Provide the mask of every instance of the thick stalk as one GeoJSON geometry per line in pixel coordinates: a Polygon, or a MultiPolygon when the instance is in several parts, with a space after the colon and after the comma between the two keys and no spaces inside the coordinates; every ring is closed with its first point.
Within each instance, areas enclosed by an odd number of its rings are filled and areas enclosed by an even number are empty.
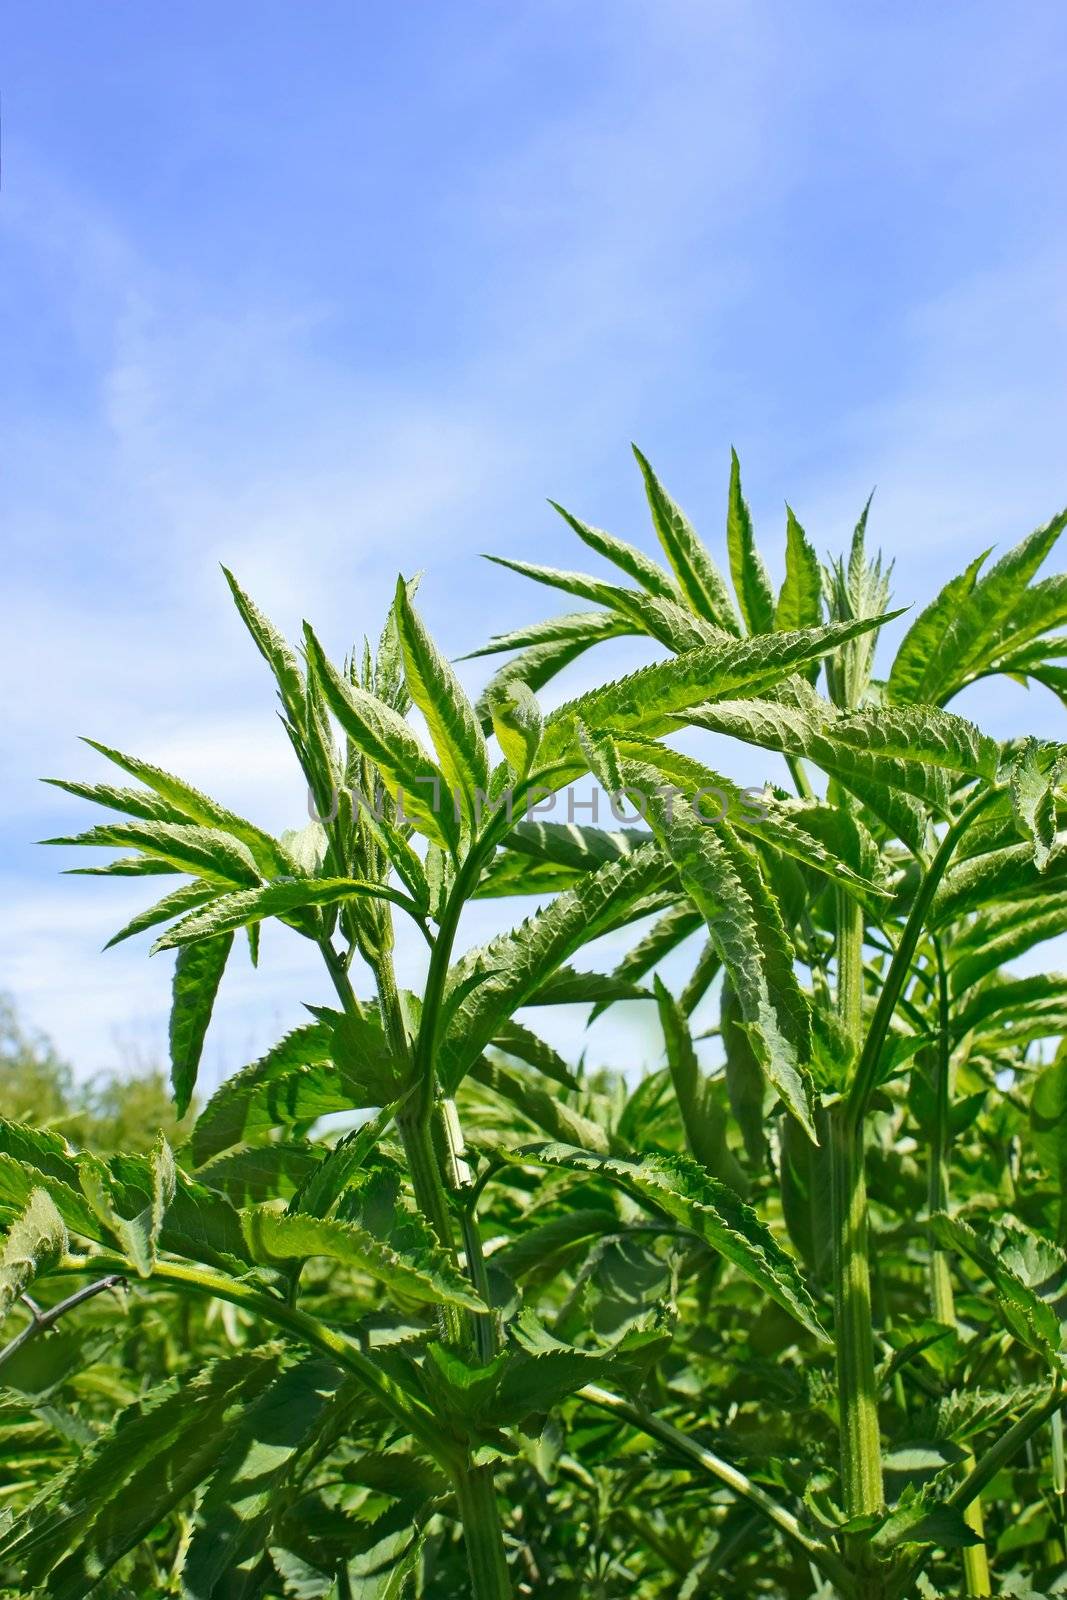
{"type": "MultiPolygon", "coordinates": [[[[948,980],[940,940],[933,940],[937,969],[938,1036],[934,1067],[934,1114],[928,1157],[928,1209],[931,1217],[946,1210],[948,1205],[951,1144],[950,1112],[952,1095],[949,1026],[950,1022],[948,980]]],[[[965,1594],[984,1597],[992,1594],[990,1572],[984,1538],[984,1521],[980,1496],[976,1496],[963,1512],[964,1519],[983,1542],[963,1549],[965,1594]]],[[[949,1256],[931,1237],[929,1266],[931,1307],[935,1320],[953,1328],[957,1326],[949,1256]]],[[[974,1456],[967,1452],[968,1466],[974,1466],[974,1456]]]]}
{"type": "MultiPolygon", "coordinates": [[[[469,868],[463,863],[448,914],[429,963],[432,986],[425,1002],[435,1006],[428,1051],[420,1030],[414,1058],[416,1086],[412,1103],[398,1114],[397,1123],[417,1203],[444,1248],[454,1254],[453,1214],[442,1168],[442,1155],[434,1143],[434,1114],[440,1111],[434,1065],[435,1022],[462,906],[466,901],[467,871],[476,878],[481,866],[469,868]]],[[[504,1533],[492,1467],[475,1467],[468,1461],[451,1472],[464,1538],[474,1600],[512,1600],[512,1584],[504,1551],[504,1533]]],[[[398,1060],[412,1058],[390,950],[384,948],[373,963],[383,1027],[398,1060]]],[[[441,1311],[446,1342],[463,1350],[467,1357],[486,1357],[487,1317],[474,1318],[459,1306],[444,1306],[441,1311]]],[[[477,1219],[464,1212],[464,1241],[467,1257],[467,1274],[485,1297],[485,1271],[478,1281],[478,1267],[483,1267],[480,1239],[475,1250],[471,1235],[477,1235],[477,1219]]],[[[443,1133],[442,1149],[452,1149],[462,1138],[458,1124],[443,1133]]],[[[458,1181],[455,1159],[450,1161],[452,1181],[458,1181]]]]}
{"type": "MultiPolygon", "coordinates": [[[[868,1224],[862,1122],[854,1125],[844,1102],[829,1109],[824,1124],[829,1160],[842,1497],[847,1518],[879,1512],[884,1503],[868,1249],[868,1224]]],[[[837,892],[837,1007],[842,1024],[857,1047],[862,1033],[863,1005],[863,911],[850,896],[837,892]]]]}
{"type": "Polygon", "coordinates": [[[884,1503],[868,1251],[868,1220],[861,1137],[851,1126],[844,1106],[831,1107],[823,1122],[831,1180],[830,1186],[842,1497],[847,1518],[880,1512],[884,1503]]]}
{"type": "Polygon", "coordinates": [[[458,1507],[463,1527],[474,1600],[512,1600],[513,1590],[506,1560],[499,1512],[492,1470],[488,1467],[468,1467],[452,1475],[458,1507]]]}

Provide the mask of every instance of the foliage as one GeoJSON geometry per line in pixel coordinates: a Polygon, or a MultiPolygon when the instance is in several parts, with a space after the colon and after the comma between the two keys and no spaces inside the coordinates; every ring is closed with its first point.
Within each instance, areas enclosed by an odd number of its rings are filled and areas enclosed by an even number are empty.
{"type": "Polygon", "coordinates": [[[233,941],[273,917],[318,948],[334,998],[147,1148],[121,1130],[111,1151],[73,1114],[70,1082],[37,1051],[33,1090],[0,1125],[1,1291],[10,1307],[3,1376],[4,1592],[196,1597],[489,1597],[904,1596],[1055,1592],[1065,1553],[1062,1348],[1067,1302],[1067,1015],[1061,979],[1010,969],[1067,926],[1063,748],[1031,738],[1001,745],[947,708],[959,690],[997,671],[1062,692],[1064,579],[1037,577],[1066,519],[1061,515],[986,570],[980,557],[911,623],[883,678],[875,676],[890,574],[867,554],[865,509],[847,555],[825,567],[789,511],[784,582],[775,594],[732,461],[724,573],[643,456],[637,456],[666,565],[564,511],[569,526],[628,582],[507,563],[594,606],[493,640],[510,658],[474,706],[416,612],[414,584],[401,581],[379,642],[336,665],[309,628],[300,657],[227,574],[240,614],[275,678],[285,729],[320,819],[277,840],[167,772],[98,744],[137,786],[63,785],[120,817],[63,842],[124,851],[105,871],[181,880],[119,936],[154,930],[156,949],[175,949],[171,1082],[183,1113],[233,941]],[[564,1001],[657,1008],[665,1065],[641,1080],[562,1056],[537,1034],[537,1007],[564,1001]],[[535,697],[575,656],[620,633],[648,637],[668,656],[543,713],[535,697]],[[569,784],[594,782],[641,814],[638,828],[544,823],[532,810],[569,784]],[[462,914],[477,897],[537,896],[538,910],[483,948],[457,955],[462,914]],[[735,739],[784,758],[791,784],[752,795],[718,772],[735,739]],[[398,991],[391,952],[400,914],[429,945],[422,992],[398,991]],[[572,966],[592,940],[628,929],[633,943],[612,973],[572,966]],[[696,933],[703,939],[678,994],[658,969],[696,933]]]}

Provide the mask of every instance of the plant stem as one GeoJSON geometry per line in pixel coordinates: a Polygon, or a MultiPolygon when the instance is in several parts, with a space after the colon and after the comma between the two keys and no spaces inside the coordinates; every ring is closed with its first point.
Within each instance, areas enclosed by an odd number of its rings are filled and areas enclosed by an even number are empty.
{"type": "Polygon", "coordinates": [[[62,1317],[79,1305],[105,1291],[128,1287],[128,1281],[124,1274],[113,1274],[83,1288],[47,1310],[43,1310],[25,1296],[21,1297],[31,1313],[31,1322],[5,1346],[0,1351],[0,1366],[16,1354],[19,1349],[54,1326],[62,1317]]]}
{"type": "Polygon", "coordinates": [[[837,1105],[826,1113],[823,1125],[830,1166],[830,1185],[842,1494],[845,1513],[848,1518],[880,1512],[884,1504],[869,1267],[867,1204],[863,1165],[862,1135],[852,1128],[845,1106],[837,1105]]]}
{"type": "MultiPolygon", "coordinates": [[[[842,1501],[847,1518],[878,1512],[884,1505],[868,1248],[868,1219],[864,1169],[863,1124],[853,1124],[844,1101],[826,1111],[823,1127],[829,1164],[842,1501]]],[[[857,1049],[863,1028],[863,909],[840,889],[837,894],[837,1010],[844,1028],[857,1049]]]]}
{"type": "Polygon", "coordinates": [[[927,913],[957,846],[970,824],[999,791],[990,786],[977,794],[949,828],[922,879],[883,985],[866,1036],[848,1098],[851,1119],[858,1125],[862,1123],[870,1098],[878,1082],[882,1048],[892,1019],[909,974],[917,945],[925,927],[927,913]]]}
{"type": "MultiPolygon", "coordinates": [[[[934,1081],[934,1118],[928,1158],[928,1209],[931,1216],[948,1209],[951,1138],[950,1114],[952,1091],[949,1028],[950,1021],[948,979],[941,942],[935,937],[933,941],[937,972],[938,1033],[934,1081]]],[[[983,1543],[962,1549],[966,1595],[983,1597],[991,1595],[991,1578],[984,1536],[984,1521],[980,1495],[963,1512],[964,1519],[983,1543]]],[[[935,1320],[953,1328],[957,1327],[956,1314],[949,1255],[931,1237],[930,1260],[930,1291],[932,1312],[935,1320]]],[[[967,1460],[973,1467],[974,1457],[968,1451],[967,1460]]]]}
{"type": "Polygon", "coordinates": [[[823,1574],[833,1582],[843,1596],[856,1595],[856,1589],[848,1569],[836,1555],[805,1532],[796,1518],[742,1472],[668,1422],[598,1385],[589,1384],[579,1391],[580,1397],[622,1419],[641,1432],[663,1444],[712,1475],[739,1497],[754,1507],[808,1557],[818,1565],[823,1574]]]}
{"type": "Polygon", "coordinates": [[[1063,1401],[1063,1381],[1057,1378],[1052,1392],[1046,1399],[1035,1404],[982,1456],[973,1469],[948,1499],[947,1504],[962,1512],[969,1506],[1030,1437],[1059,1409],[1063,1401]]]}
{"type": "MultiPolygon", "coordinates": [[[[352,1340],[309,1314],[242,1281],[227,1277],[210,1269],[165,1261],[156,1261],[150,1278],[176,1288],[224,1300],[259,1316],[333,1358],[342,1367],[360,1379],[385,1409],[422,1443],[436,1460],[449,1471],[455,1470],[456,1457],[438,1431],[432,1412],[424,1403],[385,1374],[352,1340]]],[[[82,1275],[104,1269],[125,1277],[129,1270],[127,1261],[103,1251],[82,1257],[66,1256],[51,1270],[62,1275],[82,1275]]]]}
{"type": "Polygon", "coordinates": [[[463,1530],[472,1584],[472,1600],[511,1600],[513,1590],[506,1560],[499,1512],[492,1470],[487,1467],[468,1466],[452,1475],[463,1530]]]}

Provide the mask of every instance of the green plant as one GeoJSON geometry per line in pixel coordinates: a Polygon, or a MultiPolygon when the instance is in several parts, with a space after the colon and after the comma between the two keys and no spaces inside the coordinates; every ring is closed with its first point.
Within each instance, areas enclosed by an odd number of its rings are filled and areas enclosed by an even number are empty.
{"type": "MultiPolygon", "coordinates": [[[[847,559],[824,571],[791,512],[784,586],[772,591],[733,464],[726,531],[734,593],[645,460],[639,458],[667,566],[564,513],[579,536],[633,581],[625,585],[513,562],[525,574],[599,606],[492,641],[515,655],[472,706],[400,584],[379,645],[335,666],[309,628],[302,662],[230,577],[234,599],[277,684],[286,729],[319,819],[277,840],[159,768],[98,745],[139,786],[64,785],[124,817],[62,842],[134,851],[101,870],[184,880],[115,937],[161,928],[155,948],[177,950],[170,1035],[178,1113],[188,1109],[212,1004],[237,934],[273,917],[317,946],[336,998],[210,1098],[182,1146],[101,1158],[37,1127],[0,1126],[0,1204],[10,1225],[0,1271],[2,1303],[124,1277],[141,1316],[181,1304],[191,1338],[179,1352],[154,1328],[136,1352],[151,1378],[107,1423],[83,1394],[92,1361],[42,1383],[35,1305],[10,1361],[9,1411],[49,1447],[11,1486],[18,1513],[0,1554],[13,1583],[68,1597],[137,1583],[188,1596],[694,1595],[703,1592],[902,1597],[959,1583],[990,1594],[989,1549],[1010,1559],[1014,1464],[1046,1436],[1048,1461],[1024,1493],[1049,1564],[1062,1537],[1061,1333],[1067,1066],[1041,1064],[1034,1047],[1067,1031],[1059,980],[1008,976],[1003,965],[1067,926],[1059,746],[1032,740],[1001,746],[944,707],[959,689],[992,671],[1035,679],[1060,693],[1064,580],[1033,581],[1066,518],[1041,529],[982,576],[977,561],[912,623],[884,681],[872,677],[889,578],[865,553],[865,511],[847,559]],[[603,1007],[656,1002],[667,1065],[638,1083],[566,1061],[515,1013],[565,1001],[603,1007]],[[542,715],[535,694],[584,649],[620,633],[649,635],[669,656],[542,715]],[[686,730],[743,740],[784,757],[792,785],[750,792],[669,741],[686,730]],[[639,810],[642,828],[539,821],[552,798],[592,779],[639,810]],[[456,953],[462,914],[475,899],[533,894],[541,909],[479,950],[456,953]],[[398,989],[392,951],[400,912],[428,947],[420,994],[398,989]],[[575,970],[583,946],[643,922],[644,930],[614,972],[575,970]],[[701,928],[706,940],[678,996],[654,969],[701,928]],[[716,987],[721,1070],[702,1065],[695,1013],[716,987]],[[54,1443],[54,1396],[75,1383],[71,1428],[54,1443]],[[205,1308],[233,1307],[222,1341],[205,1308]],[[426,722],[432,750],[406,720],[413,704],[426,722]],[[321,1131],[332,1113],[349,1113],[347,1132],[321,1131]]],[[[122,1326],[104,1290],[62,1315],[68,1348],[76,1325],[122,1326]]],[[[115,1344],[96,1363],[123,1370],[115,1344]]]]}

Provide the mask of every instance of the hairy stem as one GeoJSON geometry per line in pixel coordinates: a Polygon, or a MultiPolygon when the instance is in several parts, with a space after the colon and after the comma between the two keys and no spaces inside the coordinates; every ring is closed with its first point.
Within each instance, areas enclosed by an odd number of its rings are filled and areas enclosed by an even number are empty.
{"type": "MultiPolygon", "coordinates": [[[[879,1512],[884,1505],[868,1248],[868,1226],[862,1123],[853,1125],[844,1102],[828,1110],[822,1127],[829,1161],[842,1498],[847,1518],[879,1512]]],[[[845,1031],[858,1048],[863,1022],[863,953],[864,923],[862,909],[842,891],[837,891],[837,1010],[845,1031]]]]}
{"type": "Polygon", "coordinates": [[[851,1128],[845,1107],[838,1105],[827,1112],[822,1131],[829,1148],[833,1267],[842,1493],[845,1515],[851,1518],[881,1511],[884,1504],[868,1250],[868,1218],[861,1135],[851,1128]]]}
{"type": "Polygon", "coordinates": [[[453,1482],[464,1535],[472,1585],[473,1600],[511,1600],[513,1589],[506,1561],[501,1524],[492,1469],[468,1465],[463,1470],[453,1473],[453,1482]]]}
{"type": "MultiPolygon", "coordinates": [[[[934,1068],[934,1116],[928,1155],[928,1209],[931,1216],[948,1209],[951,1144],[950,1110],[952,1093],[949,1027],[950,1019],[947,971],[940,941],[935,938],[933,943],[937,969],[938,1034],[934,1068]]],[[[963,1549],[964,1591],[969,1596],[985,1597],[992,1595],[990,1571],[984,1537],[984,1521],[980,1496],[976,1496],[963,1512],[964,1519],[983,1543],[963,1549]]],[[[929,1273],[931,1306],[934,1319],[954,1329],[957,1325],[949,1254],[938,1247],[931,1236],[929,1273]]],[[[974,1457],[968,1452],[967,1460],[973,1467],[974,1457]]]]}

